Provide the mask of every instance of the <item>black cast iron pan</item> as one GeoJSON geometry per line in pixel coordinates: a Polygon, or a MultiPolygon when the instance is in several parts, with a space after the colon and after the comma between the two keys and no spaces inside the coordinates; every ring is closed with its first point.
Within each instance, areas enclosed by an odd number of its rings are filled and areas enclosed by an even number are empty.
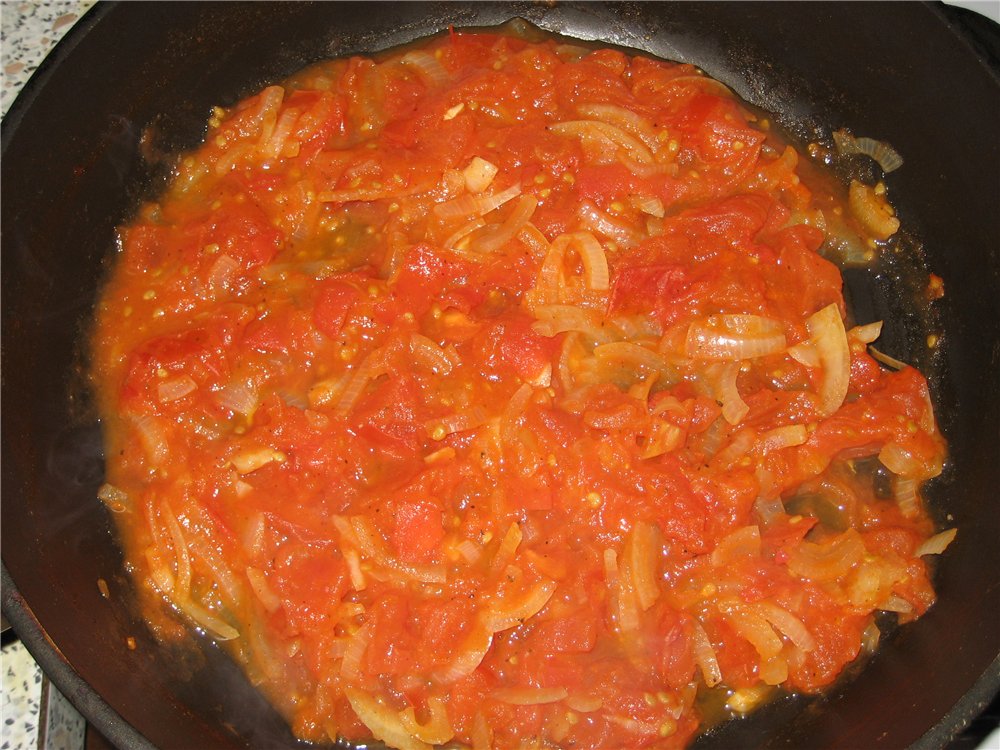
{"type": "Polygon", "coordinates": [[[919,623],[896,630],[864,671],[819,700],[786,700],[700,739],[696,747],[928,748],[944,746],[987,702],[1000,684],[1000,208],[1000,82],[984,56],[997,41],[996,30],[979,25],[974,42],[940,7],[912,3],[870,4],[618,4],[530,3],[484,4],[361,3],[299,4],[103,4],[84,17],[43,65],[2,123],[3,610],[44,668],[103,734],[122,747],[295,747],[284,724],[212,645],[173,650],[157,648],[134,611],[107,513],[94,497],[103,473],[99,428],[85,386],[85,335],[98,285],[114,246],[114,228],[159,185],[172,155],[199,142],[210,106],[229,103],[320,58],[381,49],[449,26],[493,25],[520,15],[551,31],[610,42],[697,64],[753,103],[778,113],[781,124],[800,139],[826,139],[837,126],[890,141],[907,160],[887,181],[904,224],[915,238],[906,251],[873,273],[852,272],[847,281],[859,322],[883,318],[890,322],[882,342],[897,357],[917,361],[930,371],[951,453],[949,467],[930,492],[936,514],[961,530],[936,570],[940,600],[919,623]],[[920,252],[948,292],[931,315],[914,312],[912,259],[920,252]],[[931,331],[944,333],[933,357],[922,342],[931,331]],[[101,598],[97,579],[108,582],[110,599],[101,598]]]}

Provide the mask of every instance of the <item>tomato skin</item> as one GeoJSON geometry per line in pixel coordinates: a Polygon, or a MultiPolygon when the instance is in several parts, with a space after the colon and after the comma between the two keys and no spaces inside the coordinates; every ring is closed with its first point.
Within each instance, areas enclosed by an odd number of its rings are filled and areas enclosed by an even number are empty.
{"type": "Polygon", "coordinates": [[[417,386],[412,376],[408,374],[382,380],[373,391],[361,399],[352,416],[358,435],[367,439],[375,446],[380,446],[390,451],[397,450],[405,454],[415,453],[427,441],[427,432],[420,414],[420,399],[417,386]]]}
{"type": "Polygon", "coordinates": [[[364,662],[365,671],[370,677],[405,674],[413,669],[415,661],[414,639],[410,629],[410,614],[408,602],[404,597],[391,595],[380,598],[370,611],[371,633],[371,641],[365,651],[364,662]]]}
{"type": "Polygon", "coordinates": [[[636,177],[621,164],[612,165],[590,166],[582,167],[576,172],[575,187],[580,197],[598,201],[601,205],[605,205],[616,198],[628,195],[644,193],[636,177]]]}
{"type": "Polygon", "coordinates": [[[690,682],[696,668],[691,640],[692,636],[692,624],[691,617],[685,613],[676,611],[670,608],[664,608],[660,618],[658,629],[659,658],[657,664],[660,678],[674,689],[680,689],[690,682]]]}
{"type": "Polygon", "coordinates": [[[494,323],[480,338],[480,355],[484,376],[501,377],[511,370],[523,381],[528,382],[536,380],[545,367],[550,365],[560,343],[555,338],[542,336],[534,331],[531,327],[533,320],[524,315],[494,323]]]}
{"type": "Polygon", "coordinates": [[[444,530],[442,524],[442,513],[440,507],[430,502],[420,502],[408,503],[404,502],[395,504],[391,541],[399,557],[404,561],[423,564],[439,561],[441,556],[441,543],[444,538],[444,530]]]}
{"type": "Polygon", "coordinates": [[[339,279],[334,278],[325,280],[322,284],[313,311],[312,319],[315,325],[322,333],[334,340],[339,336],[348,314],[360,296],[360,292],[353,286],[339,279]]]}
{"type": "Polygon", "coordinates": [[[598,626],[596,621],[589,618],[570,617],[545,621],[539,624],[533,636],[542,652],[577,653],[588,653],[594,649],[597,640],[598,626]]]}

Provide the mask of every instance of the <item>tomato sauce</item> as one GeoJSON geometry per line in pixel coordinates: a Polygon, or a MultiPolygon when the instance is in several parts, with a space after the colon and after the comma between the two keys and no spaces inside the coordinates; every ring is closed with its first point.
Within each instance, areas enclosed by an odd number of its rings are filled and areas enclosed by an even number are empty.
{"type": "Polygon", "coordinates": [[[100,495],[116,512],[123,545],[153,630],[172,638],[178,620],[222,642],[305,740],[380,739],[390,746],[682,748],[718,705],[727,716],[746,713],[778,691],[820,692],[878,636],[873,615],[890,610],[904,623],[921,615],[935,600],[923,556],[943,546],[919,499],[919,483],[939,473],[945,456],[923,376],[911,368],[885,369],[868,352],[879,325],[849,326],[838,268],[823,256],[827,217],[852,224],[839,193],[802,180],[798,154],[717,82],[688,65],[492,34],[454,33],[407,52],[322,63],[212,116],[204,145],[181,160],[169,188],[121,230],[121,254],[99,306],[93,356],[107,433],[108,481],[100,495]]]}

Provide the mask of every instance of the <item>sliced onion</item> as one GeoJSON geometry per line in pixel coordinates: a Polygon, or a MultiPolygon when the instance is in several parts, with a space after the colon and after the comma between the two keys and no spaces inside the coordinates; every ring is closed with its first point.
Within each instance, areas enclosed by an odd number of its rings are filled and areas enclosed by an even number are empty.
{"type": "Polygon", "coordinates": [[[389,553],[385,548],[384,543],[369,526],[367,520],[362,517],[355,516],[350,519],[350,525],[355,535],[362,552],[377,563],[385,567],[392,569],[405,576],[424,583],[443,583],[447,580],[445,568],[440,565],[424,565],[406,562],[389,553]]]}
{"type": "Polygon", "coordinates": [[[437,182],[425,182],[404,188],[391,186],[379,188],[369,188],[365,187],[339,190],[329,190],[318,193],[316,197],[317,201],[324,203],[370,202],[392,198],[396,199],[429,192],[436,187],[437,182]]]}
{"type": "Polygon", "coordinates": [[[415,332],[411,334],[409,348],[415,363],[425,367],[435,374],[447,375],[452,371],[454,364],[443,349],[435,342],[424,335],[415,332]]]}
{"type": "Polygon", "coordinates": [[[892,487],[893,498],[905,518],[915,518],[920,513],[920,503],[917,493],[918,481],[914,478],[898,476],[893,478],[892,487]]]}
{"type": "Polygon", "coordinates": [[[794,645],[804,652],[810,652],[815,650],[816,644],[815,640],[802,621],[785,609],[767,601],[760,601],[751,606],[766,620],[783,635],[789,639],[794,645]]]}
{"type": "Polygon", "coordinates": [[[868,156],[876,161],[885,173],[889,173],[899,168],[904,163],[900,154],[887,143],[867,137],[855,138],[848,130],[838,130],[833,132],[833,139],[839,153],[843,155],[860,154],[868,156]]]}
{"type": "Polygon", "coordinates": [[[883,325],[882,321],[877,321],[872,323],[851,328],[847,333],[849,340],[865,344],[870,344],[879,338],[883,325]]]}
{"type": "Polygon", "coordinates": [[[253,472],[272,462],[282,463],[287,459],[286,455],[280,451],[269,447],[258,447],[243,450],[230,457],[229,461],[242,476],[253,472]]]}
{"type": "Polygon", "coordinates": [[[448,435],[473,430],[488,422],[489,416],[482,406],[476,405],[462,412],[430,420],[424,424],[429,436],[436,440],[441,440],[448,435]]]}
{"type": "Polygon", "coordinates": [[[637,372],[643,372],[658,373],[672,370],[660,354],[639,344],[628,341],[612,342],[596,346],[593,353],[598,360],[637,372]]]}
{"type": "Polygon", "coordinates": [[[922,462],[917,459],[912,452],[896,442],[888,442],[881,450],[878,455],[879,460],[884,466],[895,474],[904,477],[916,479],[926,478],[922,462]]]}
{"type": "Polygon", "coordinates": [[[818,353],[812,342],[807,340],[799,343],[788,348],[786,353],[794,360],[805,367],[816,368],[820,367],[820,362],[818,353]]]}
{"type": "Polygon", "coordinates": [[[852,180],[849,189],[848,201],[851,212],[865,228],[878,239],[885,240],[894,234],[900,228],[900,222],[895,216],[890,204],[876,193],[875,189],[856,180],[852,180]]]}
{"type": "Polygon", "coordinates": [[[915,556],[922,556],[930,554],[939,554],[943,553],[956,537],[958,529],[952,528],[936,534],[925,541],[916,549],[915,556]]]}
{"type": "Polygon", "coordinates": [[[260,93],[260,105],[253,119],[261,126],[259,144],[264,145],[271,137],[278,119],[278,113],[284,97],[284,89],[279,86],[269,86],[260,93]]]}
{"type": "Polygon", "coordinates": [[[131,421],[139,435],[139,439],[148,460],[153,467],[161,467],[169,456],[170,451],[165,432],[157,418],[149,415],[133,417],[131,421]]]}
{"type": "Polygon", "coordinates": [[[477,622],[463,643],[460,650],[448,665],[435,675],[444,684],[451,683],[472,673],[482,662],[492,644],[493,632],[481,622],[477,622]]]}
{"type": "Polygon", "coordinates": [[[594,203],[588,200],[582,200],[577,207],[577,214],[583,226],[587,229],[602,235],[614,241],[623,248],[628,249],[633,248],[641,242],[643,237],[632,225],[623,221],[616,219],[606,212],[597,207],[594,203]]]}
{"type": "Polygon", "coordinates": [[[352,687],[344,687],[344,693],[354,712],[370,731],[375,738],[398,750],[433,750],[433,746],[419,740],[412,736],[402,723],[397,712],[381,703],[368,693],[352,687]]]}
{"type": "Polygon", "coordinates": [[[716,394],[716,399],[721,403],[723,417],[731,425],[738,425],[749,412],[749,407],[742,398],[737,385],[737,380],[739,372],[739,366],[736,362],[717,367],[713,372],[714,376],[713,389],[716,394]]]}
{"type": "Polygon", "coordinates": [[[653,153],[642,141],[631,135],[621,128],[598,120],[578,120],[558,123],[550,126],[549,131],[562,135],[608,142],[622,149],[632,158],[641,163],[649,164],[654,161],[653,153]]]}
{"type": "Polygon", "coordinates": [[[252,380],[234,380],[215,393],[214,398],[219,405],[235,413],[248,417],[254,413],[258,405],[258,395],[252,380]]]}
{"type": "Polygon", "coordinates": [[[534,312],[538,319],[532,325],[532,329],[543,336],[552,337],[564,332],[575,331],[582,333],[597,341],[607,341],[610,337],[608,332],[602,325],[602,316],[595,311],[567,305],[547,305],[537,307],[534,312]]]}
{"type": "Polygon", "coordinates": [[[445,202],[436,204],[432,210],[441,219],[449,219],[481,217],[506,203],[521,194],[521,187],[518,183],[504,190],[490,195],[476,195],[466,194],[445,202]]]}
{"type": "Polygon", "coordinates": [[[240,263],[227,254],[223,253],[216,258],[208,272],[207,277],[207,287],[217,293],[226,290],[241,269],[240,263]]]}
{"type": "Polygon", "coordinates": [[[588,232],[579,232],[572,235],[572,242],[579,254],[584,267],[585,282],[590,289],[603,291],[609,289],[610,281],[607,258],[603,248],[594,236],[588,232]]]}
{"type": "Polygon", "coordinates": [[[849,529],[845,532],[820,543],[804,541],[789,552],[788,569],[794,575],[820,582],[837,580],[848,573],[850,569],[863,560],[866,550],[860,535],[853,529],[849,529]]]}
{"type": "Polygon", "coordinates": [[[701,672],[706,686],[710,688],[714,687],[722,681],[722,675],[715,651],[701,623],[695,620],[692,627],[693,650],[695,661],[701,672]]]}
{"type": "Polygon", "coordinates": [[[197,625],[204,629],[214,640],[221,641],[233,640],[240,637],[240,632],[188,598],[183,601],[174,601],[175,606],[186,615],[197,625]]]}
{"type": "Polygon", "coordinates": [[[485,190],[492,182],[498,171],[498,167],[490,162],[477,156],[472,159],[470,163],[463,171],[466,189],[471,193],[478,194],[485,190]]]}
{"type": "Polygon", "coordinates": [[[270,586],[264,573],[258,569],[253,567],[247,567],[245,571],[252,590],[268,612],[276,611],[282,604],[280,597],[276,594],[270,586]]]}
{"type": "Polygon", "coordinates": [[[190,376],[182,375],[177,377],[162,381],[157,384],[157,394],[159,403],[169,403],[180,399],[195,391],[198,387],[196,382],[190,376]]]}
{"type": "Polygon", "coordinates": [[[113,513],[120,513],[127,512],[132,510],[132,502],[127,492],[109,483],[105,483],[98,489],[97,496],[113,513]]]}
{"type": "Polygon", "coordinates": [[[448,73],[434,55],[422,50],[415,50],[405,54],[400,60],[401,63],[414,69],[427,84],[440,87],[448,83],[449,79],[448,73]]]}
{"type": "Polygon", "coordinates": [[[713,361],[729,361],[750,359],[783,352],[786,347],[784,328],[780,321],[756,315],[732,314],[719,314],[696,320],[690,324],[685,343],[686,356],[696,359],[713,361]]]}
{"type": "Polygon", "coordinates": [[[628,109],[610,104],[583,104],[577,106],[577,111],[585,117],[594,120],[598,120],[623,129],[636,136],[651,150],[655,152],[659,144],[651,122],[646,118],[628,109]]]}
{"type": "Polygon", "coordinates": [[[808,432],[805,425],[787,425],[773,429],[760,435],[757,440],[755,448],[763,455],[775,450],[802,445],[808,438],[808,432]]]}
{"type": "Polygon", "coordinates": [[[288,108],[280,115],[270,136],[260,147],[261,154],[267,159],[276,159],[285,151],[286,145],[301,112],[298,108],[288,108]]]}
{"type": "Polygon", "coordinates": [[[504,569],[513,557],[522,540],[523,535],[519,526],[516,522],[510,525],[493,557],[490,565],[491,571],[498,571],[504,569]]]}
{"type": "Polygon", "coordinates": [[[448,720],[446,702],[442,697],[428,697],[427,704],[429,716],[428,721],[424,724],[417,723],[414,707],[409,707],[398,714],[402,724],[410,734],[422,741],[432,745],[441,745],[451,740],[455,733],[448,720]]]}
{"type": "Polygon", "coordinates": [[[532,252],[536,258],[544,258],[548,253],[550,248],[550,244],[542,232],[533,224],[529,222],[518,232],[518,237],[532,252]]]}
{"type": "Polygon", "coordinates": [[[534,196],[522,195],[517,200],[512,211],[502,224],[498,225],[491,231],[479,238],[473,240],[468,249],[481,253],[491,253],[501,248],[513,239],[517,234],[530,220],[537,206],[537,200],[534,196]]]}
{"type": "Polygon", "coordinates": [[[447,238],[443,243],[443,247],[447,249],[452,249],[458,246],[461,240],[467,237],[477,230],[486,226],[486,223],[480,218],[474,218],[462,226],[447,238]]]}
{"type": "Polygon", "coordinates": [[[518,626],[529,619],[542,610],[551,598],[557,586],[554,581],[541,581],[524,596],[514,601],[496,603],[484,614],[483,623],[494,633],[518,626]]]}
{"type": "Polygon", "coordinates": [[[653,196],[634,196],[629,199],[632,206],[641,212],[657,218],[663,218],[665,214],[665,208],[661,198],[653,196]]]}
{"type": "Polygon", "coordinates": [[[661,557],[663,550],[658,528],[648,523],[640,521],[636,524],[627,537],[623,553],[625,564],[629,572],[639,606],[644,611],[649,609],[660,596],[660,590],[657,582],[661,557]]]}
{"type": "Polygon", "coordinates": [[[341,664],[341,674],[348,679],[356,679],[359,675],[363,658],[372,637],[372,627],[371,623],[366,623],[349,638],[341,664]]]}
{"type": "Polygon", "coordinates": [[[714,566],[723,567],[746,557],[759,558],[761,554],[761,537],[759,527],[755,525],[738,528],[721,539],[711,554],[711,560],[714,566]]]}
{"type": "Polygon", "coordinates": [[[837,304],[832,303],[806,319],[806,324],[820,361],[823,371],[819,394],[819,413],[823,416],[829,416],[838,410],[843,403],[847,394],[850,378],[850,351],[844,326],[837,304]]]}

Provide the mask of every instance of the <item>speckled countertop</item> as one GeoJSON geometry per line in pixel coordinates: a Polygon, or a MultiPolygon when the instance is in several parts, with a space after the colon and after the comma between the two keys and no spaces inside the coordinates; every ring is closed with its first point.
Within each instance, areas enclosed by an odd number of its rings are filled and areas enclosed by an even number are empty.
{"type": "MultiPolygon", "coordinates": [[[[84,750],[85,722],[69,703],[52,687],[21,643],[16,641],[3,647],[0,668],[2,676],[2,702],[0,730],[0,750],[84,750]]],[[[5,115],[21,89],[48,53],[81,16],[94,4],[95,0],[0,0],[0,81],[0,113],[5,115]]],[[[954,3],[977,11],[1000,22],[1000,3],[996,0],[980,1],[954,3]]],[[[1000,750],[1000,729],[981,740],[978,750],[1000,750]]],[[[965,743],[964,748],[974,747],[965,743]]]]}
{"type": "MultiPolygon", "coordinates": [[[[0,750],[82,750],[84,746],[85,723],[72,706],[44,678],[42,672],[22,644],[16,641],[3,647],[0,668],[2,675],[2,700],[0,732],[0,750]]],[[[0,112],[5,115],[21,89],[47,54],[80,17],[94,4],[94,0],[64,0],[47,2],[33,1],[0,0],[0,112]]]]}

